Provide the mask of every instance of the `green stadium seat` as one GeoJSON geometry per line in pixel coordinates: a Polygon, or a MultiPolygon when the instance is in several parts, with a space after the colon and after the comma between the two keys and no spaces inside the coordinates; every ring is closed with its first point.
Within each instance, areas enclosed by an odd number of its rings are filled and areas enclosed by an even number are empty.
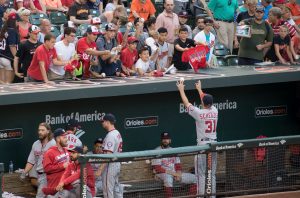
{"type": "Polygon", "coordinates": [[[49,17],[50,20],[53,25],[58,25],[65,24],[67,22],[67,18],[65,14],[61,12],[50,12],[49,17]]]}
{"type": "Polygon", "coordinates": [[[218,57],[217,58],[217,66],[224,67],[224,66],[228,66],[228,65],[225,58],[222,56],[218,57]]]}
{"type": "Polygon", "coordinates": [[[230,54],[230,51],[222,44],[219,44],[215,45],[213,53],[215,56],[225,56],[230,54]]]}
{"type": "Polygon", "coordinates": [[[225,59],[228,66],[238,66],[238,56],[236,55],[228,55],[223,59],[225,59]]]}
{"type": "Polygon", "coordinates": [[[91,16],[95,17],[99,17],[100,15],[100,11],[99,10],[91,9],[89,11],[91,16]]]}
{"type": "Polygon", "coordinates": [[[48,19],[47,15],[42,13],[34,13],[36,14],[31,14],[29,19],[31,24],[34,25],[35,25],[39,26],[40,24],[40,19],[48,19]]]}
{"type": "Polygon", "coordinates": [[[86,31],[89,26],[89,24],[82,24],[77,28],[76,35],[78,37],[83,37],[83,36],[86,32],[86,31]]]}
{"type": "Polygon", "coordinates": [[[51,26],[51,33],[56,37],[58,37],[61,33],[59,29],[55,26],[51,26]]]}

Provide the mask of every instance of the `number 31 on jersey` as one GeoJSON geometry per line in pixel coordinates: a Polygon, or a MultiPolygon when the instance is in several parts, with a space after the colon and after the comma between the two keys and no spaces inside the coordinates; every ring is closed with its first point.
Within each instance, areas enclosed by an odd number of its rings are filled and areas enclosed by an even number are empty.
{"type": "Polygon", "coordinates": [[[217,121],[218,120],[206,120],[205,122],[206,128],[205,133],[216,133],[217,121]]]}

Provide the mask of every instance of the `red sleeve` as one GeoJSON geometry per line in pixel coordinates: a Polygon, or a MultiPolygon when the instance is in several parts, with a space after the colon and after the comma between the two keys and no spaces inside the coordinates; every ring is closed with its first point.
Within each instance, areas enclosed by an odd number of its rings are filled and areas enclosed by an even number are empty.
{"type": "Polygon", "coordinates": [[[72,164],[69,164],[65,171],[64,172],[61,178],[60,182],[62,182],[66,185],[70,184],[68,183],[66,183],[65,180],[66,180],[70,177],[71,173],[71,171],[72,167],[71,169],[72,164]]]}
{"type": "Polygon", "coordinates": [[[87,171],[88,175],[87,184],[89,187],[91,191],[93,198],[95,195],[95,181],[94,172],[91,165],[88,163],[86,167],[87,167],[87,171]]]}
{"type": "Polygon", "coordinates": [[[45,154],[44,156],[43,163],[44,172],[48,174],[50,173],[54,173],[59,172],[63,170],[64,170],[64,168],[63,163],[59,164],[57,164],[53,165],[54,161],[54,157],[52,153],[51,154],[51,150],[48,150],[45,154]]]}
{"type": "Polygon", "coordinates": [[[77,180],[80,179],[80,169],[73,174],[71,174],[72,169],[74,169],[74,164],[72,163],[73,164],[69,164],[69,167],[68,165],[67,169],[63,175],[63,178],[60,180],[63,181],[64,185],[68,185],[77,180]]]}
{"type": "Polygon", "coordinates": [[[155,171],[158,175],[160,173],[164,173],[167,171],[160,165],[154,165],[153,167],[155,171]]]}
{"type": "Polygon", "coordinates": [[[177,171],[181,171],[182,169],[182,167],[180,163],[176,163],[178,164],[175,164],[175,169],[176,173],[177,171]]]}
{"type": "Polygon", "coordinates": [[[41,49],[43,49],[42,45],[40,49],[39,47],[35,52],[37,60],[38,61],[44,61],[44,56],[45,58],[44,54],[45,55],[43,50],[41,49]]]}
{"type": "Polygon", "coordinates": [[[131,67],[131,65],[128,65],[128,57],[126,51],[128,50],[124,49],[121,53],[121,57],[120,57],[122,64],[126,67],[131,67]]]}
{"type": "Polygon", "coordinates": [[[88,44],[86,42],[85,43],[83,39],[86,39],[84,37],[81,41],[80,39],[77,44],[77,51],[79,54],[83,54],[85,51],[85,50],[89,48],[88,44]]]}

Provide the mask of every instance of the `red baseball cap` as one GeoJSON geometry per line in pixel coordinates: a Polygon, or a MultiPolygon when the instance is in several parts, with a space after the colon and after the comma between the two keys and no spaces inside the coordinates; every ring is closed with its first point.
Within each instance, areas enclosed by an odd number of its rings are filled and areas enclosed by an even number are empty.
{"type": "Polygon", "coordinates": [[[131,44],[135,42],[138,42],[138,39],[136,37],[132,36],[128,38],[128,43],[131,44]]]}

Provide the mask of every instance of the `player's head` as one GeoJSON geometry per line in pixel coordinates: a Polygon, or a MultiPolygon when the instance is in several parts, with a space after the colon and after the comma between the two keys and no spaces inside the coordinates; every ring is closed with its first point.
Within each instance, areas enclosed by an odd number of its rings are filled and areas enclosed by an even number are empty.
{"type": "Polygon", "coordinates": [[[107,113],[107,115],[106,113],[100,121],[102,123],[102,127],[107,130],[113,126],[115,125],[116,121],[116,119],[114,115],[110,113],[107,113]]]}
{"type": "Polygon", "coordinates": [[[64,129],[60,128],[57,128],[54,132],[53,134],[57,145],[60,145],[62,147],[67,147],[67,136],[66,136],[67,134],[64,129]]]}
{"type": "Polygon", "coordinates": [[[80,126],[78,121],[75,119],[70,119],[67,124],[66,129],[67,130],[69,130],[73,132],[74,134],[76,131],[76,130],[81,128],[81,126],[80,126]]]}
{"type": "Polygon", "coordinates": [[[202,99],[202,103],[204,108],[210,108],[213,104],[213,96],[209,94],[205,94],[202,99]]]}
{"type": "Polygon", "coordinates": [[[70,156],[71,161],[75,161],[78,160],[80,154],[83,154],[83,148],[81,147],[77,147],[77,146],[73,148],[74,149],[69,150],[70,156]]]}
{"type": "Polygon", "coordinates": [[[169,133],[168,132],[164,132],[162,133],[161,134],[161,146],[164,148],[168,148],[171,143],[171,137],[169,133]]]}
{"type": "Polygon", "coordinates": [[[95,154],[99,154],[103,153],[102,147],[103,143],[103,139],[101,138],[99,138],[95,140],[94,143],[93,153],[95,154]]]}
{"type": "Polygon", "coordinates": [[[52,134],[51,130],[51,126],[48,124],[44,122],[42,123],[40,123],[38,129],[38,136],[40,141],[42,141],[47,138],[50,139],[51,139],[52,134]]]}

